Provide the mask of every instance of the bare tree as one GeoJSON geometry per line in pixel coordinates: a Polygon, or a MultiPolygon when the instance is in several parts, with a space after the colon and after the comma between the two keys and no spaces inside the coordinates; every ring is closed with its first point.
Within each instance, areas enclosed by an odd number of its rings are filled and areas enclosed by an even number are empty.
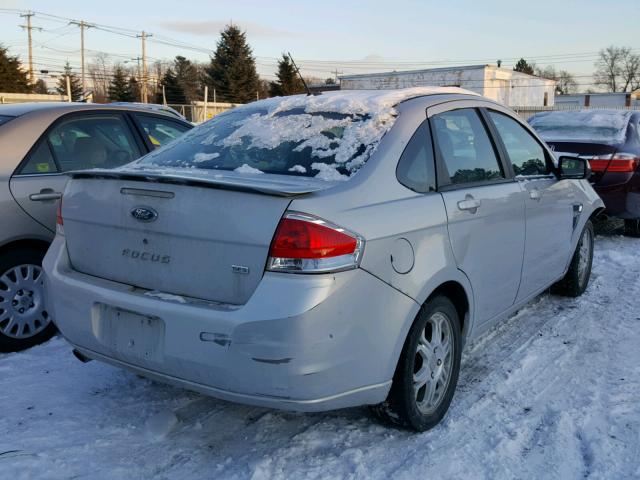
{"type": "Polygon", "coordinates": [[[98,103],[106,102],[108,97],[108,89],[111,78],[111,74],[112,66],[108,54],[100,52],[94,56],[92,60],[88,65],[88,74],[93,86],[93,93],[94,101],[98,103]]]}
{"type": "Polygon", "coordinates": [[[577,83],[573,75],[569,72],[565,70],[557,70],[552,66],[548,66],[544,68],[536,67],[535,75],[542,78],[550,79],[556,81],[556,91],[560,94],[565,94],[574,93],[577,89],[577,83]]]}
{"type": "Polygon", "coordinates": [[[640,55],[631,53],[626,57],[622,67],[621,77],[624,84],[624,91],[632,91],[640,87],[640,55]]]}
{"type": "Polygon", "coordinates": [[[634,54],[630,48],[626,47],[620,47],[610,46],[600,51],[599,58],[595,64],[596,70],[594,74],[595,82],[610,92],[626,92],[630,88],[632,89],[640,83],[640,55],[634,54]]]}

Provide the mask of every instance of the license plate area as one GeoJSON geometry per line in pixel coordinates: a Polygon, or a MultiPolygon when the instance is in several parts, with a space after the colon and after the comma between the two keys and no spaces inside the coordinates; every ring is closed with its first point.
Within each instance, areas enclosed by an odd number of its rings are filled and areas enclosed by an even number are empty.
{"type": "Polygon", "coordinates": [[[145,315],[116,307],[103,304],[96,304],[93,317],[93,328],[95,337],[114,357],[127,361],[138,361],[155,363],[163,361],[164,349],[165,324],[163,320],[158,317],[145,315]]]}

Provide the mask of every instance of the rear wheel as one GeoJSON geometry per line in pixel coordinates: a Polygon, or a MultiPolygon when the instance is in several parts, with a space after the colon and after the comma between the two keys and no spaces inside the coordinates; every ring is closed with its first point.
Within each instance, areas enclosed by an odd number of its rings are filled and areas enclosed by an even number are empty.
{"type": "Polygon", "coordinates": [[[572,297],[580,296],[586,290],[590,277],[593,257],[594,235],[594,228],[592,222],[588,221],[584,228],[572,259],[569,269],[564,278],[552,286],[552,292],[556,294],[572,297]]]}
{"type": "Polygon", "coordinates": [[[640,237],[640,220],[636,219],[624,219],[624,236],[636,237],[636,238],[640,237]]]}
{"type": "Polygon", "coordinates": [[[443,296],[437,296],[424,305],[411,328],[405,343],[387,400],[383,403],[372,408],[374,412],[384,420],[420,431],[431,429],[443,419],[452,400],[457,383],[460,366],[461,352],[461,339],[460,324],[457,312],[450,300],[443,296]]]}
{"type": "Polygon", "coordinates": [[[5,252],[0,255],[0,352],[10,352],[22,350],[46,341],[54,335],[56,329],[46,308],[44,290],[44,274],[42,270],[42,261],[45,251],[41,249],[26,247],[5,252]]]}

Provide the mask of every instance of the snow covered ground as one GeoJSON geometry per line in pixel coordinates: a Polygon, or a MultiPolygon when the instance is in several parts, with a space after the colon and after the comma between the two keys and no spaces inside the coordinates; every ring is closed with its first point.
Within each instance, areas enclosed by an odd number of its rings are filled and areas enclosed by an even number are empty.
{"type": "Polygon", "coordinates": [[[592,283],[582,299],[568,299],[544,295],[466,350],[458,390],[446,420],[431,432],[417,434],[380,425],[362,408],[319,414],[296,414],[235,405],[141,379],[135,375],[97,362],[82,364],[73,357],[64,341],[58,338],[23,353],[0,355],[0,478],[92,478],[213,478],[294,479],[317,478],[562,478],[640,478],[640,240],[613,236],[598,236],[592,283]]]}

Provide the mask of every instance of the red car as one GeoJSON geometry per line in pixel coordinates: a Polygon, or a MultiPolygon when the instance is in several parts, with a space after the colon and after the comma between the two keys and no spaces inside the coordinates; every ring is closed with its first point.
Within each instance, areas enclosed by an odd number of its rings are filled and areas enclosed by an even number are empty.
{"type": "Polygon", "coordinates": [[[608,215],[625,220],[625,235],[640,237],[640,111],[620,110],[595,110],[585,110],[542,112],[531,117],[528,122],[552,148],[558,157],[564,155],[580,156],[589,160],[592,171],[591,182],[594,188],[604,201],[608,215]]]}

